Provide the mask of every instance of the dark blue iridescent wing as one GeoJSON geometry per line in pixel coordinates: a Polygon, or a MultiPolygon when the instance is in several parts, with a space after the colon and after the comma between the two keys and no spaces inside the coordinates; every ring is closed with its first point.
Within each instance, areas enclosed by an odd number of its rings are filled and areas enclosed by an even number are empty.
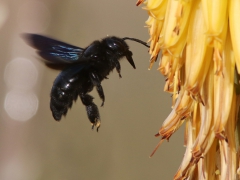
{"type": "Polygon", "coordinates": [[[85,83],[88,81],[88,73],[90,66],[91,65],[85,64],[76,64],[65,69],[58,75],[53,84],[53,85],[50,96],[51,96],[50,107],[54,119],[59,121],[63,115],[66,115],[69,108],[71,108],[72,104],[77,98],[79,94],[79,90],[83,85],[85,83]]]}
{"type": "Polygon", "coordinates": [[[44,59],[46,60],[46,63],[57,64],[69,64],[76,63],[84,61],[85,60],[80,58],[80,57],[84,49],[79,47],[74,46],[51,38],[44,36],[36,34],[31,34],[25,33],[27,34],[22,35],[29,45],[38,50],[38,54],[44,59]]]}

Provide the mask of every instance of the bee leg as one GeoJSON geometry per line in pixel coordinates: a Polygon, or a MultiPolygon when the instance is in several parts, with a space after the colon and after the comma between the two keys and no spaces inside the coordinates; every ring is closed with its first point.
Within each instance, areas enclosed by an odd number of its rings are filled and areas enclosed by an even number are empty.
{"type": "Polygon", "coordinates": [[[98,75],[94,72],[91,72],[90,74],[90,78],[92,82],[93,85],[96,86],[96,89],[100,98],[101,98],[102,102],[101,106],[103,106],[105,101],[105,97],[103,89],[101,85],[101,82],[98,75]]]}
{"type": "Polygon", "coordinates": [[[121,67],[119,61],[117,59],[115,62],[115,66],[120,78],[122,78],[120,71],[121,71],[121,67]]]}
{"type": "Polygon", "coordinates": [[[80,96],[82,103],[86,106],[86,110],[87,112],[88,118],[90,121],[92,125],[92,129],[96,126],[97,128],[97,132],[99,128],[101,123],[100,121],[100,117],[97,105],[93,103],[93,99],[94,99],[93,97],[87,94],[81,93],[80,96]]]}
{"type": "Polygon", "coordinates": [[[103,107],[105,101],[105,97],[102,86],[100,85],[95,87],[97,88],[97,91],[99,95],[102,100],[101,108],[102,107],[103,107]]]}

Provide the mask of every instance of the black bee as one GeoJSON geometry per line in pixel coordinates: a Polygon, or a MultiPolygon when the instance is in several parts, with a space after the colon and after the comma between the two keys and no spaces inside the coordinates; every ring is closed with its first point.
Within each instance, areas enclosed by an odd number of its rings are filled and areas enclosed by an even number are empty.
{"type": "Polygon", "coordinates": [[[51,97],[50,104],[50,109],[55,120],[60,121],[61,117],[66,115],[69,108],[71,108],[73,101],[75,101],[79,95],[81,100],[86,107],[87,114],[93,129],[96,125],[97,131],[100,126],[100,117],[98,107],[93,102],[93,97],[88,94],[95,87],[102,101],[101,107],[103,106],[105,101],[105,97],[101,83],[102,80],[106,79],[110,72],[115,68],[121,78],[121,72],[120,74],[121,67],[119,61],[124,55],[134,69],[136,68],[132,58],[132,54],[125,40],[132,40],[140,43],[148,47],[147,43],[137,39],[131,38],[120,38],[112,36],[104,38],[100,41],[93,41],[88,47],[84,48],[77,47],[69,44],[40,35],[34,34],[24,34],[23,37],[29,45],[36,49],[38,54],[44,59],[47,65],[53,68],[59,68],[63,71],[58,75],[53,84],[50,96],[51,97]]]}

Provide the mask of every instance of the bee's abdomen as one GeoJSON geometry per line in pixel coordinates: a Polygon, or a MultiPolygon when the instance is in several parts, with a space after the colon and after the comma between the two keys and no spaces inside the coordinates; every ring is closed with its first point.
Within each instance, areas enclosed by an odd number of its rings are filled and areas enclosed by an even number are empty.
{"type": "Polygon", "coordinates": [[[73,101],[75,101],[77,99],[78,95],[78,87],[82,84],[76,80],[79,78],[73,78],[71,79],[66,80],[64,79],[56,79],[53,85],[51,92],[50,109],[51,107],[52,114],[55,120],[59,121],[63,115],[66,115],[69,108],[71,108],[73,101]]]}

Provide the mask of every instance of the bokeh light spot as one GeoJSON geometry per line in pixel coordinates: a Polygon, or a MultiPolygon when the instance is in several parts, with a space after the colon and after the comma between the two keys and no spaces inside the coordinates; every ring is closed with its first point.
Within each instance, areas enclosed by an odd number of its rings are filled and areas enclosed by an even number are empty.
{"type": "Polygon", "coordinates": [[[7,5],[0,1],[0,29],[6,21],[9,13],[7,5]]]}
{"type": "Polygon", "coordinates": [[[16,90],[11,90],[13,91],[8,92],[5,98],[4,105],[5,110],[10,117],[14,120],[21,121],[26,121],[33,117],[36,113],[38,108],[38,100],[37,96],[34,93],[30,92],[20,92],[16,90]]]}
{"type": "Polygon", "coordinates": [[[25,58],[16,58],[8,63],[5,69],[4,75],[4,79],[7,84],[10,88],[16,88],[24,90],[27,90],[33,88],[33,87],[36,83],[38,76],[38,71],[34,64],[29,60],[25,58]]]}

